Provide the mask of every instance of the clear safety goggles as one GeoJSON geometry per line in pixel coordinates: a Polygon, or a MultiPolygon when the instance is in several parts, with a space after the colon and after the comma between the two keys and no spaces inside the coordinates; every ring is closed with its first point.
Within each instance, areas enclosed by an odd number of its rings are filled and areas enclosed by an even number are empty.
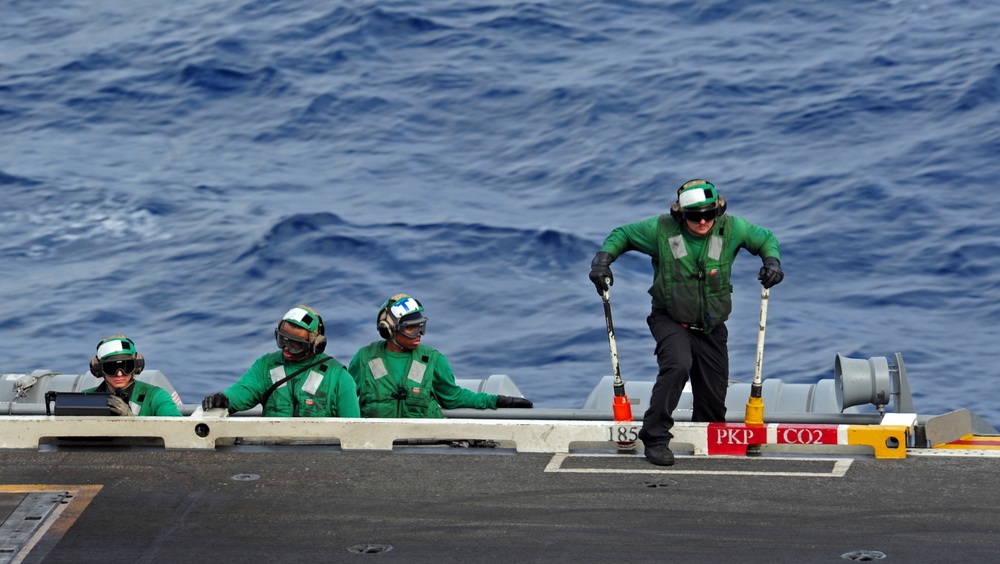
{"type": "Polygon", "coordinates": [[[426,329],[427,319],[426,318],[415,322],[409,322],[399,325],[398,329],[401,334],[408,338],[414,338],[419,335],[423,335],[426,329]]]}
{"type": "Polygon", "coordinates": [[[309,341],[297,336],[286,333],[278,329],[275,329],[275,337],[276,343],[279,349],[286,350],[293,355],[300,354],[310,349],[311,345],[309,341]]]}

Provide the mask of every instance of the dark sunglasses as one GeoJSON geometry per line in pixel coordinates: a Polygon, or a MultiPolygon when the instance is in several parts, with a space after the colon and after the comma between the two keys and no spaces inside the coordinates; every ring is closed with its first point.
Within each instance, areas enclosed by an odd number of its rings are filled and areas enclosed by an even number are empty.
{"type": "Polygon", "coordinates": [[[116,376],[119,370],[123,372],[123,374],[128,375],[133,374],[136,368],[136,361],[133,359],[122,359],[118,360],[107,360],[100,363],[102,374],[109,376],[116,376]]]}
{"type": "Polygon", "coordinates": [[[299,354],[306,351],[310,348],[310,343],[306,340],[284,333],[276,329],[275,334],[276,343],[279,349],[287,349],[290,354],[299,354]]]}
{"type": "Polygon", "coordinates": [[[698,224],[701,220],[710,221],[716,219],[718,215],[718,210],[715,206],[705,209],[691,210],[687,210],[684,212],[686,221],[687,220],[698,224]]]}
{"type": "Polygon", "coordinates": [[[425,331],[427,320],[420,321],[422,322],[403,325],[399,328],[400,333],[408,338],[412,338],[425,333],[425,331]]]}

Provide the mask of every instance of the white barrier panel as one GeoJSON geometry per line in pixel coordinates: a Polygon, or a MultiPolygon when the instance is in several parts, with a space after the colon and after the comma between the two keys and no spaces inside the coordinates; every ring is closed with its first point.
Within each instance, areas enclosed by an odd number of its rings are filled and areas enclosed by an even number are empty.
{"type": "MultiPolygon", "coordinates": [[[[166,449],[214,449],[217,445],[238,438],[262,440],[291,441],[338,439],[343,450],[392,450],[393,440],[416,439],[462,440],[475,439],[513,442],[518,453],[568,453],[573,443],[587,443],[587,447],[604,446],[615,448],[619,439],[635,440],[640,424],[596,421],[483,420],[475,419],[382,419],[215,417],[198,411],[190,417],[126,417],[20,416],[0,419],[0,448],[37,449],[42,439],[80,437],[124,437],[161,439],[166,449]]],[[[673,428],[674,442],[691,446],[695,454],[708,454],[706,423],[679,424],[673,428]]]]}
{"type": "MultiPolygon", "coordinates": [[[[636,442],[640,426],[637,422],[451,419],[381,419],[216,417],[199,410],[191,417],[168,417],[20,416],[0,418],[0,448],[35,449],[46,439],[100,437],[160,439],[167,449],[213,449],[219,444],[233,444],[235,439],[282,441],[338,440],[342,450],[391,450],[395,440],[487,440],[512,443],[519,453],[569,453],[572,448],[617,448],[619,443],[636,442]]],[[[696,423],[680,422],[673,427],[671,447],[686,446],[696,455],[745,455],[750,445],[778,445],[809,449],[863,445],[872,448],[878,458],[905,458],[911,427],[903,425],[861,425],[781,424],[753,425],[726,423],[696,423]]]]}

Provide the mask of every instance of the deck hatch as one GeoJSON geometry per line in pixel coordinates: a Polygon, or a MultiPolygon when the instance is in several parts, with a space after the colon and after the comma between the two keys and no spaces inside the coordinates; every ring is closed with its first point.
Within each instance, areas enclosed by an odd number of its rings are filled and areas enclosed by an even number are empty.
{"type": "Polygon", "coordinates": [[[1,494],[5,500],[10,501],[10,496],[14,496],[15,503],[18,496],[22,498],[9,514],[0,526],[0,564],[5,564],[13,561],[21,550],[52,514],[53,510],[63,502],[68,494],[64,492],[31,492],[24,494],[1,494]]]}

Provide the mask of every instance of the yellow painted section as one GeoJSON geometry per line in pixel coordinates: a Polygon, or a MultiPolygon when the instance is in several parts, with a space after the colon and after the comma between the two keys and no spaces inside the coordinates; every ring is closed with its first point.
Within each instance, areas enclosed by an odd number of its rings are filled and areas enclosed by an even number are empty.
{"type": "Polygon", "coordinates": [[[853,445],[867,445],[873,447],[876,458],[906,458],[906,452],[907,438],[909,427],[903,426],[874,426],[850,425],[847,430],[848,444],[853,445]]]}
{"type": "Polygon", "coordinates": [[[762,398],[749,397],[746,406],[744,423],[748,425],[763,425],[764,406],[762,398]]]}
{"type": "Polygon", "coordinates": [[[969,434],[955,441],[948,443],[936,445],[932,448],[939,449],[964,450],[1000,450],[1000,437],[996,436],[980,436],[969,434]]]}

